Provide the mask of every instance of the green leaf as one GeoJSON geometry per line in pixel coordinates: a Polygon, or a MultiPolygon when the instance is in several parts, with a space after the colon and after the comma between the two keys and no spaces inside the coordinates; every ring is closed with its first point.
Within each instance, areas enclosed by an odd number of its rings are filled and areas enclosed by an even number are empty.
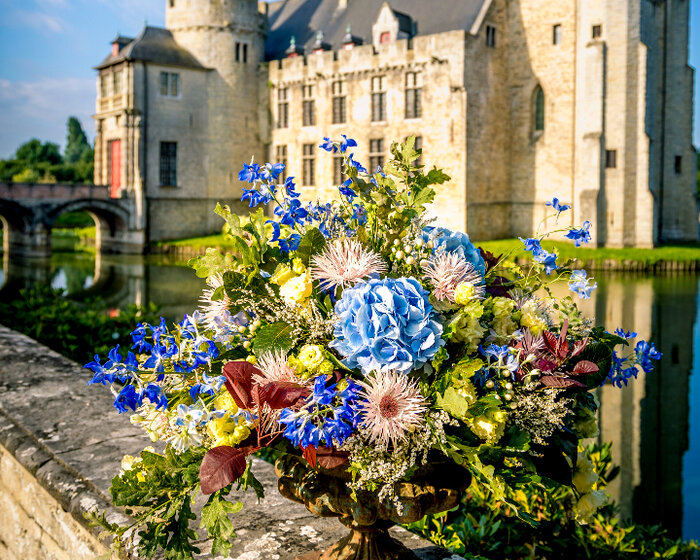
{"type": "Polygon", "coordinates": [[[599,387],[606,378],[612,366],[612,349],[606,344],[607,343],[589,343],[586,347],[575,359],[578,360],[587,360],[596,364],[599,368],[598,372],[578,377],[576,379],[585,384],[588,389],[595,389],[599,387]]]}
{"type": "Polygon", "coordinates": [[[233,524],[228,516],[236,513],[241,510],[243,506],[242,502],[231,502],[225,499],[222,495],[223,491],[219,491],[212,494],[207,502],[202,508],[200,528],[206,528],[210,537],[214,539],[212,554],[217,555],[227,556],[231,546],[230,539],[236,537],[233,524]]]}
{"type": "Polygon", "coordinates": [[[278,351],[287,352],[291,350],[294,344],[292,333],[293,327],[286,323],[282,322],[278,322],[259,328],[253,341],[253,349],[256,356],[260,357],[264,354],[278,351]]]}
{"type": "Polygon", "coordinates": [[[312,228],[304,235],[296,252],[296,257],[300,258],[304,264],[308,266],[312,255],[322,252],[326,246],[326,240],[322,233],[316,228],[312,228]]]}
{"type": "Polygon", "coordinates": [[[465,397],[459,395],[453,387],[448,387],[443,395],[437,395],[436,400],[436,404],[455,418],[462,419],[468,416],[469,408],[469,403],[465,397]]]}
{"type": "Polygon", "coordinates": [[[237,490],[246,491],[250,488],[253,489],[258,499],[259,500],[263,499],[265,494],[265,490],[262,484],[253,474],[251,470],[252,465],[252,461],[249,461],[245,471],[241,477],[237,480],[237,490]]]}
{"type": "Polygon", "coordinates": [[[219,249],[210,247],[206,251],[205,255],[193,258],[188,261],[188,265],[195,270],[197,276],[201,278],[206,278],[217,273],[223,273],[234,268],[235,262],[232,254],[228,253],[222,254],[219,249]]]}

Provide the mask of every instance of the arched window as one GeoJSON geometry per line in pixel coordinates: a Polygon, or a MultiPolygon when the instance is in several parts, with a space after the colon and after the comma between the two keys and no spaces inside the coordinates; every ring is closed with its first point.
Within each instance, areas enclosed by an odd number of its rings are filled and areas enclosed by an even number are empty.
{"type": "Polygon", "coordinates": [[[540,132],[544,131],[545,117],[545,100],[544,93],[540,85],[538,85],[535,92],[534,115],[534,128],[535,132],[540,132]]]}

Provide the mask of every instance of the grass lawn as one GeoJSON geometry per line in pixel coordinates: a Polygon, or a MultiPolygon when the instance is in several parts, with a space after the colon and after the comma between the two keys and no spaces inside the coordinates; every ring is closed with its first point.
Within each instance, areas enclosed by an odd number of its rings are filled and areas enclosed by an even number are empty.
{"type": "MultiPolygon", "coordinates": [[[[625,261],[635,261],[653,264],[659,261],[674,261],[679,262],[700,261],[700,244],[670,244],[652,249],[632,248],[615,249],[611,248],[588,248],[584,246],[577,248],[572,243],[556,241],[542,241],[542,247],[550,251],[556,249],[562,259],[576,258],[584,261],[602,261],[606,260],[625,261]]],[[[523,244],[517,239],[498,240],[479,242],[477,245],[497,255],[503,253],[514,251],[513,258],[526,257],[530,254],[522,250],[523,244]]]]}
{"type": "MultiPolygon", "coordinates": [[[[572,243],[557,241],[543,241],[542,246],[549,251],[556,249],[562,260],[576,258],[584,261],[602,261],[606,260],[625,261],[635,261],[653,264],[659,261],[675,261],[679,262],[700,261],[700,244],[689,244],[667,245],[652,249],[628,248],[618,249],[606,248],[594,249],[584,247],[576,248],[572,243]]],[[[197,248],[208,247],[232,248],[232,244],[224,238],[222,234],[161,242],[155,245],[186,246],[197,248]]],[[[530,254],[522,250],[523,244],[517,239],[504,239],[500,240],[478,242],[477,245],[497,255],[513,251],[513,258],[526,257],[530,254]]]]}

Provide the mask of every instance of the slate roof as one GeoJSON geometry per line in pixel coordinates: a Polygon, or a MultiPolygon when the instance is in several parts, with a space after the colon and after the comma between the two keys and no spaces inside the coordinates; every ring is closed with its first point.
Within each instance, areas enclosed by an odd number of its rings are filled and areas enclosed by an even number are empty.
{"type": "MultiPolygon", "coordinates": [[[[324,34],[324,40],[331,44],[333,49],[340,49],[348,26],[350,26],[352,34],[361,37],[365,44],[372,44],[372,27],[385,0],[347,0],[347,8],[338,10],[338,0],[281,0],[269,4],[269,28],[266,46],[266,60],[284,58],[292,36],[296,37],[296,43],[308,52],[312,50],[317,31],[322,30],[324,34]]],[[[406,24],[405,15],[410,16],[416,27],[417,35],[425,35],[460,29],[469,30],[475,22],[482,7],[489,0],[389,0],[389,4],[396,14],[403,28],[406,24]]]]}
{"type": "Polygon", "coordinates": [[[142,61],[186,68],[205,69],[191,53],[176,43],[170,31],[159,27],[145,26],[140,35],[121,48],[117,56],[108,55],[101,64],[95,67],[98,70],[125,60],[134,61],[142,61]]]}

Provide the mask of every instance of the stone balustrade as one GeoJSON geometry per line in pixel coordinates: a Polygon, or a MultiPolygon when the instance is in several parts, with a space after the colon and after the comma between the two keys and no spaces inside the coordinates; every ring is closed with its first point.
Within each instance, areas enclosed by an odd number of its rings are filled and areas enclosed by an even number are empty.
{"type": "MultiPolygon", "coordinates": [[[[108,492],[110,480],[119,470],[123,454],[136,454],[150,442],[139,429],[131,425],[125,415],[119,416],[112,406],[111,394],[103,387],[85,385],[91,374],[76,364],[27,337],[0,325],[0,557],[4,560],[90,560],[109,551],[97,536],[97,530],[88,526],[83,513],[98,508],[107,511],[107,520],[128,522],[128,518],[111,504],[108,492]]],[[[232,518],[238,537],[229,557],[239,560],[293,560],[299,553],[324,548],[345,535],[346,530],[337,520],[312,516],[303,506],[284,499],[276,490],[276,477],[272,466],[256,459],[253,469],[267,490],[265,499],[258,503],[252,491],[238,496],[246,507],[232,518]]],[[[425,560],[452,558],[449,553],[402,529],[394,528],[392,533],[425,560]]],[[[212,558],[209,542],[203,538],[199,545],[202,559],[212,558]]]]}

